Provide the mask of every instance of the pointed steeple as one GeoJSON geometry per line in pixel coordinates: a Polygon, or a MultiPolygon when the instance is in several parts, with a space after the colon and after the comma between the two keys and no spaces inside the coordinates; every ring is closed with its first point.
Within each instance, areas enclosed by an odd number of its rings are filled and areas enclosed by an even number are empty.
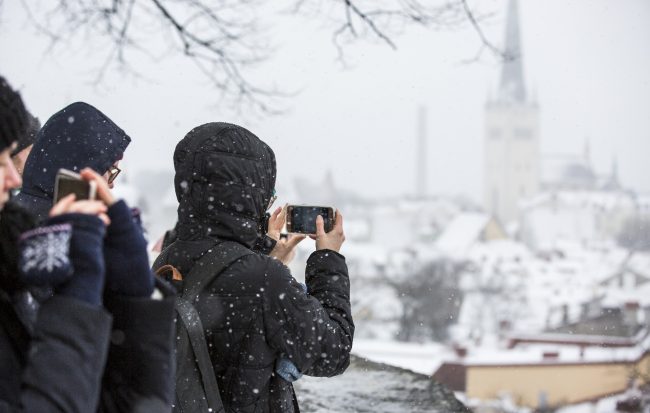
{"type": "Polygon", "coordinates": [[[523,75],[523,65],[521,47],[517,0],[509,0],[507,15],[507,21],[504,52],[505,57],[501,72],[501,76],[499,90],[499,100],[509,102],[526,102],[526,93],[523,75]]]}

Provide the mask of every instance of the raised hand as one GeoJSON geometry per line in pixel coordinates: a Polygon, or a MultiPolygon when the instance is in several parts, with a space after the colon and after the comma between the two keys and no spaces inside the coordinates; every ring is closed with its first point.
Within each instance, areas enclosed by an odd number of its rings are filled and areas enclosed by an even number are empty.
{"type": "Polygon", "coordinates": [[[273,249],[269,254],[271,256],[279,260],[284,264],[287,265],[292,261],[295,256],[295,247],[307,237],[305,235],[291,234],[286,238],[280,238],[281,231],[286,222],[286,216],[287,210],[286,205],[283,207],[278,207],[271,215],[268,222],[267,236],[277,241],[273,249]]]}
{"type": "Polygon", "coordinates": [[[311,237],[316,240],[316,249],[319,250],[328,249],[337,252],[339,252],[342,245],[345,240],[345,237],[343,229],[343,218],[341,213],[337,209],[334,227],[330,232],[325,232],[324,225],[324,221],[323,217],[319,215],[316,220],[316,235],[311,237]]]}

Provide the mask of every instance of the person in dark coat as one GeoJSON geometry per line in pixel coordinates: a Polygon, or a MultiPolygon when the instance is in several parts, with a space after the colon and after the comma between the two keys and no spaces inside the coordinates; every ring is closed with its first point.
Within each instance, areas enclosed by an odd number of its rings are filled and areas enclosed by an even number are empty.
{"type": "MultiPolygon", "coordinates": [[[[322,218],[317,221],[316,250],[307,261],[306,277],[307,293],[280,260],[258,253],[247,255],[230,265],[206,288],[195,305],[200,315],[223,402],[227,412],[293,412],[299,409],[289,373],[317,376],[333,376],[343,373],[348,365],[354,330],[350,302],[350,288],[347,268],[344,257],[338,253],[344,239],[342,217],[339,213],[334,229],[325,234],[322,218]]],[[[265,214],[273,194],[276,176],[275,156],[271,148],[249,131],[239,126],[225,123],[208,123],[193,129],[176,146],[174,157],[176,194],[179,202],[176,240],[161,252],[154,264],[154,270],[169,263],[185,275],[189,274],[196,262],[210,249],[221,241],[234,241],[251,250],[262,235],[265,214]]]]}
{"type": "MultiPolygon", "coordinates": [[[[99,201],[75,201],[73,196],[65,197],[45,214],[41,225],[30,230],[36,220],[15,204],[5,204],[9,190],[21,184],[13,163],[0,161],[1,200],[0,235],[0,412],[164,412],[170,410],[173,388],[173,300],[164,284],[155,283],[148,265],[146,242],[129,209],[124,202],[113,199],[105,179],[84,164],[76,165],[83,178],[97,182],[99,201]],[[43,287],[48,293],[32,294],[35,287],[43,287]]],[[[7,158],[24,129],[21,114],[13,96],[7,111],[0,100],[0,149],[7,158]]],[[[107,119],[91,106],[76,104],[86,112],[73,112],[90,128],[89,119],[107,119]]],[[[124,148],[119,146],[110,153],[98,152],[96,158],[114,159],[124,148]]],[[[89,131],[81,129],[78,135],[68,135],[72,142],[78,137],[91,139],[89,131]]],[[[57,120],[49,119],[50,131],[56,131],[57,120]]],[[[92,130],[98,136],[103,129],[95,124],[92,130]]],[[[68,142],[66,135],[57,135],[61,143],[68,142]]],[[[67,150],[74,151],[74,143],[68,143],[67,150]]],[[[108,146],[94,146],[102,152],[108,146]]],[[[27,205],[42,205],[41,200],[27,205]]]]}

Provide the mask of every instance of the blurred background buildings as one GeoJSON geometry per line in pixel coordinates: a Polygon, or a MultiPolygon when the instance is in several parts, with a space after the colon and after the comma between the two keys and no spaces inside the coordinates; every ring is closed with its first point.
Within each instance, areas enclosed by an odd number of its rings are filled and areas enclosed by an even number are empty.
{"type": "MultiPolygon", "coordinates": [[[[425,59],[433,55],[452,56],[456,45],[440,34],[435,45],[406,41],[399,57],[375,59],[368,85],[352,75],[331,80],[321,45],[313,39],[307,53],[283,52],[289,64],[272,66],[262,76],[301,78],[312,87],[297,98],[295,113],[250,127],[275,148],[281,173],[293,167],[294,175],[279,175],[277,205],[287,202],[334,205],[344,213],[347,241],[343,248],[350,270],[356,332],[354,348],[357,366],[373,373],[313,382],[303,377],[304,387],[318,389],[309,395],[310,406],[319,407],[318,392],[330,385],[341,392],[371,376],[370,388],[383,380],[404,380],[403,398],[413,389],[425,400],[423,378],[443,383],[476,412],[584,412],[643,411],[647,403],[650,372],[650,194],[639,189],[648,176],[637,161],[646,157],[648,123],[626,122],[630,117],[647,118],[648,107],[635,107],[630,90],[647,90],[647,75],[642,54],[617,54],[629,41],[647,46],[647,38],[605,38],[596,26],[575,36],[553,32],[564,18],[579,26],[577,17],[554,4],[508,0],[504,9],[503,41],[505,56],[494,85],[471,75],[478,69],[491,74],[489,67],[447,64],[431,70],[425,59]],[[542,67],[534,67],[524,40],[527,27],[542,27],[528,44],[542,37],[576,45],[542,67]],[[540,100],[530,73],[550,72],[560,66],[570,74],[561,78],[555,70],[539,96],[554,88],[554,96],[540,100]],[[557,8],[542,22],[519,20],[519,7],[557,8]],[[619,162],[613,145],[603,149],[604,141],[621,143],[636,169],[619,162]],[[364,363],[363,359],[407,369],[388,374],[364,363]],[[583,52],[593,72],[569,68],[583,52]],[[594,140],[588,136],[605,121],[610,136],[594,140]],[[606,49],[607,63],[593,57],[587,48],[606,49]],[[436,99],[412,106],[421,96],[410,91],[419,89],[436,99]],[[604,118],[592,124],[571,127],[592,117],[604,118]],[[553,117],[543,115],[558,107],[569,108],[553,117]],[[611,86],[590,93],[585,84],[611,86]],[[403,121],[406,111],[413,111],[411,125],[403,121]],[[478,94],[483,104],[467,107],[478,94]]],[[[152,89],[121,81],[111,84],[105,97],[94,88],[82,89],[78,71],[61,77],[67,66],[52,64],[35,73],[33,62],[13,65],[14,78],[28,72],[24,97],[42,120],[65,101],[87,98],[113,116],[134,138],[116,191],[131,204],[140,206],[151,244],[175,224],[177,204],[170,167],[172,146],[189,128],[206,121],[223,120],[224,114],[216,110],[199,110],[206,87],[181,83],[187,72],[165,69],[176,82],[171,87],[154,77],[152,89]],[[62,83],[72,85],[66,94],[57,89],[62,83]],[[150,167],[156,161],[167,169],[150,167]]],[[[291,271],[299,279],[313,244],[303,242],[291,271]]],[[[617,20],[623,2],[600,2],[609,18],[608,25],[629,25],[617,20]]],[[[28,49],[21,42],[0,42],[17,57],[2,64],[10,68],[28,49]]],[[[547,53],[558,54],[560,47],[549,40],[547,53]]],[[[297,35],[287,23],[288,39],[311,38],[297,35]]],[[[355,50],[376,57],[374,48],[355,50]]],[[[25,27],[14,28],[23,37],[25,27]]]]}

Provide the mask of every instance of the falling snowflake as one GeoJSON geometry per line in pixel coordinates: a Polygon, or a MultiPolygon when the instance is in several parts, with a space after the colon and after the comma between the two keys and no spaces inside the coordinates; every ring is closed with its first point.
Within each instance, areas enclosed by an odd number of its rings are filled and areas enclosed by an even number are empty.
{"type": "Polygon", "coordinates": [[[44,232],[28,237],[22,250],[21,271],[24,273],[33,270],[52,272],[56,268],[66,267],[70,265],[68,254],[71,234],[70,230],[44,232]]]}

